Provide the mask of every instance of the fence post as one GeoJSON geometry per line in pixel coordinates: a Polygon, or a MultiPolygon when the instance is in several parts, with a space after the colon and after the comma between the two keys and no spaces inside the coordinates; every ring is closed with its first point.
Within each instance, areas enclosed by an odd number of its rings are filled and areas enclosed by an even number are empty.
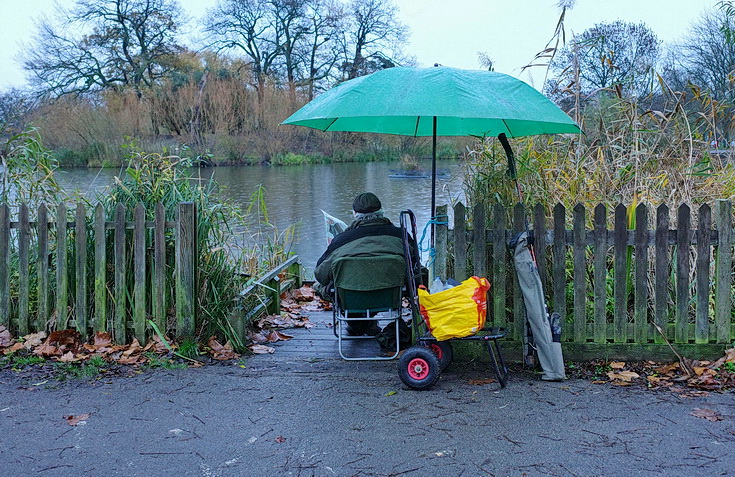
{"type": "Polygon", "coordinates": [[[646,343],[648,340],[648,325],[647,320],[648,298],[648,225],[648,207],[644,204],[639,204],[636,209],[635,252],[634,312],[635,331],[634,336],[634,342],[639,343],[646,343]]]}
{"type": "Polygon", "coordinates": [[[0,326],[10,327],[10,309],[9,305],[10,301],[9,258],[10,230],[10,214],[8,204],[0,204],[0,326]]]}
{"type": "Polygon", "coordinates": [[[582,343],[586,342],[587,333],[586,298],[587,289],[586,266],[586,236],[585,226],[586,214],[585,207],[579,203],[573,208],[573,265],[574,309],[574,341],[578,343],[582,343]]]}
{"type": "Polygon", "coordinates": [[[165,277],[166,254],[165,231],[165,210],[162,203],[158,202],[155,208],[154,231],[154,253],[153,274],[152,297],[152,312],[153,320],[162,332],[166,333],[166,310],[165,277]]]}
{"type": "Polygon", "coordinates": [[[606,284],[607,274],[607,210],[605,205],[600,203],[594,208],[594,258],[593,283],[594,305],[594,341],[597,343],[605,343],[607,332],[606,302],[607,296],[606,284]]]}
{"type": "Polygon", "coordinates": [[[507,327],[507,323],[508,319],[506,310],[507,300],[507,285],[508,255],[506,241],[506,212],[502,205],[496,203],[493,208],[493,265],[492,280],[493,306],[494,322],[496,326],[507,327]]]}
{"type": "Polygon", "coordinates": [[[95,251],[94,293],[95,313],[93,326],[95,332],[103,332],[107,331],[107,314],[106,268],[107,264],[106,257],[106,229],[104,209],[101,202],[95,206],[94,223],[95,251]]]}
{"type": "Polygon", "coordinates": [[[134,280],[134,293],[133,322],[134,335],[141,344],[145,344],[146,316],[146,249],[145,208],[140,201],[134,210],[134,256],[133,260],[134,280]]]}
{"type": "Polygon", "coordinates": [[[114,250],[115,256],[114,260],[115,264],[114,268],[115,284],[115,308],[113,320],[114,340],[119,344],[125,344],[127,340],[126,307],[126,256],[125,241],[126,243],[126,208],[122,203],[118,203],[115,209],[114,226],[114,250]]]}
{"type": "Polygon", "coordinates": [[[481,204],[477,204],[472,208],[474,233],[473,236],[473,274],[479,277],[483,277],[487,276],[487,252],[486,229],[485,207],[481,204]]]}
{"type": "Polygon", "coordinates": [[[730,201],[717,200],[715,212],[718,234],[718,240],[716,256],[715,279],[716,286],[715,293],[715,321],[717,342],[729,344],[731,336],[732,290],[733,244],[732,213],[732,205],[730,201]]]}
{"type": "Polygon", "coordinates": [[[699,208],[698,216],[696,273],[696,291],[697,297],[696,304],[695,327],[695,343],[700,344],[709,343],[709,311],[710,283],[709,274],[711,251],[711,209],[708,204],[704,204],[699,208]]]}
{"type": "Polygon", "coordinates": [[[690,209],[687,204],[681,204],[678,210],[677,221],[677,239],[676,243],[677,249],[676,286],[675,341],[678,343],[688,343],[688,323],[689,291],[690,258],[691,238],[691,218],[690,209]]]}
{"type": "MultiPolygon", "coordinates": [[[[665,204],[661,204],[656,211],[655,252],[655,284],[654,289],[655,297],[655,312],[654,321],[661,329],[664,333],[668,333],[666,327],[668,319],[669,252],[668,247],[670,218],[669,209],[665,204]]],[[[654,336],[654,343],[664,343],[664,337],[657,332],[654,336]]]]}
{"type": "Polygon", "coordinates": [[[85,208],[83,203],[78,203],[76,210],[75,230],[76,270],[76,328],[81,334],[83,339],[86,339],[87,333],[87,310],[86,306],[87,292],[87,283],[86,279],[87,261],[86,218],[85,208]]]}
{"type": "Polygon", "coordinates": [[[37,259],[37,265],[38,281],[37,285],[38,299],[38,313],[35,325],[35,331],[39,331],[44,330],[49,316],[49,283],[48,276],[49,272],[48,259],[48,217],[46,204],[41,203],[38,209],[37,220],[38,254],[37,259]]]}
{"type": "Polygon", "coordinates": [[[196,320],[195,298],[196,286],[197,242],[196,204],[190,202],[179,203],[177,210],[176,239],[176,296],[177,336],[193,336],[195,332],[196,320]]]}
{"type": "Polygon", "coordinates": [[[29,333],[29,245],[30,234],[29,217],[29,212],[26,204],[21,204],[19,212],[18,246],[19,268],[19,302],[18,325],[18,332],[21,336],[29,333]]]}
{"type": "MultiPolygon", "coordinates": [[[[443,280],[447,280],[447,257],[448,235],[448,229],[447,220],[445,220],[440,223],[435,224],[435,245],[434,249],[435,253],[434,260],[434,265],[432,268],[434,273],[430,280],[432,280],[437,277],[441,277],[443,280]]],[[[443,205],[436,208],[436,217],[440,217],[447,218],[447,205],[443,205]]]]}
{"type": "MultiPolygon", "coordinates": [[[[467,232],[465,211],[465,207],[463,203],[459,202],[454,207],[454,270],[454,278],[460,282],[468,278],[467,267],[467,232]]],[[[484,230],[480,231],[475,232],[484,234],[484,230]]]]}
{"type": "Polygon", "coordinates": [[[552,270],[554,278],[553,283],[553,311],[559,313],[562,326],[563,341],[572,335],[569,331],[567,326],[565,326],[567,313],[566,294],[566,231],[565,216],[566,212],[565,208],[561,203],[557,203],[553,208],[554,225],[553,260],[552,270]]]}
{"type": "Polygon", "coordinates": [[[619,343],[627,342],[628,332],[627,300],[628,301],[627,279],[629,275],[628,265],[627,224],[627,209],[624,205],[619,203],[615,209],[614,236],[613,240],[614,248],[614,314],[613,318],[614,328],[614,342],[619,343]]]}
{"type": "Polygon", "coordinates": [[[56,291],[57,329],[62,330],[68,328],[68,270],[67,247],[67,209],[65,203],[61,202],[57,207],[56,222],[56,291]]]}

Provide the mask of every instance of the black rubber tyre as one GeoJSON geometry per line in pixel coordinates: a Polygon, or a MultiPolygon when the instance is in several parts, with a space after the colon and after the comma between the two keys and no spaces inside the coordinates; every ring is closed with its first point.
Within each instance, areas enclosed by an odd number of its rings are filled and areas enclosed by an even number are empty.
{"type": "Polygon", "coordinates": [[[452,362],[453,358],[453,349],[450,341],[431,341],[426,343],[427,347],[436,355],[439,361],[440,367],[441,372],[452,362]]]}
{"type": "Polygon", "coordinates": [[[428,348],[424,346],[413,346],[405,351],[399,360],[399,375],[403,383],[412,389],[421,390],[429,389],[435,384],[439,377],[440,373],[440,365],[439,360],[435,354],[428,348]]]}

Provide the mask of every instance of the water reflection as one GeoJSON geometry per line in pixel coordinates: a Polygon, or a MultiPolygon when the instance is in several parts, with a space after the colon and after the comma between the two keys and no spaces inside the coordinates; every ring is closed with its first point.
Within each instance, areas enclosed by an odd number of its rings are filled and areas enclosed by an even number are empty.
{"type": "MultiPolygon", "coordinates": [[[[324,224],[321,209],[349,223],[351,219],[351,203],[357,194],[367,191],[373,192],[380,198],[387,216],[397,224],[400,211],[408,208],[415,212],[420,235],[430,216],[431,182],[428,178],[409,179],[389,178],[390,170],[399,168],[398,163],[354,163],[281,167],[223,167],[202,169],[195,172],[207,180],[212,174],[221,187],[221,195],[237,204],[246,205],[259,184],[265,188],[269,219],[281,230],[292,224],[297,224],[297,239],[292,248],[301,258],[308,270],[312,270],[316,261],[326,247],[324,224]]],[[[111,183],[118,170],[80,170],[64,170],[57,180],[67,190],[76,189],[90,197],[111,183]]],[[[462,186],[465,170],[464,163],[441,161],[440,168],[448,170],[450,175],[437,180],[437,205],[463,199],[462,186]]]]}

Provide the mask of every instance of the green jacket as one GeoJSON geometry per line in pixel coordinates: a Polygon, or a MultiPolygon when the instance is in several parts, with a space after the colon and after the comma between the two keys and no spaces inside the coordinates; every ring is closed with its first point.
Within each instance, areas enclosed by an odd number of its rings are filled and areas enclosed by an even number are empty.
{"type": "MultiPolygon", "coordinates": [[[[359,220],[352,223],[348,229],[336,236],[330,245],[317,262],[315,270],[315,279],[326,288],[333,280],[332,265],[334,260],[341,257],[364,256],[373,256],[387,254],[393,254],[404,256],[404,247],[401,229],[393,225],[388,218],[377,218],[369,220],[359,220]]],[[[418,252],[414,250],[416,246],[412,244],[412,253],[415,257],[414,263],[418,263],[418,252]]],[[[353,277],[357,280],[368,279],[370,277],[353,277]]]]}

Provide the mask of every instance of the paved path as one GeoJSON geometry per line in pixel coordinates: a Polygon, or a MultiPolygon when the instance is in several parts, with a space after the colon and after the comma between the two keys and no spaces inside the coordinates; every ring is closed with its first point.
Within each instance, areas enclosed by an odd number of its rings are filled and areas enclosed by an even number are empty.
{"type": "Polygon", "coordinates": [[[81,476],[115,475],[136,476],[489,476],[710,476],[735,474],[735,400],[731,393],[688,398],[681,394],[615,387],[576,380],[559,383],[542,382],[535,376],[515,371],[506,389],[499,390],[496,384],[474,385],[470,382],[490,376],[485,365],[453,363],[430,392],[409,391],[398,379],[395,362],[347,362],[334,358],[336,343],[328,327],[318,327],[294,332],[296,339],[280,344],[275,354],[254,356],[238,364],[171,371],[145,371],[130,377],[66,383],[39,380],[37,376],[0,370],[0,475],[81,476]],[[690,415],[697,408],[710,409],[723,419],[713,422],[690,415]],[[83,425],[70,426],[63,416],[89,414],[83,425]]]}

